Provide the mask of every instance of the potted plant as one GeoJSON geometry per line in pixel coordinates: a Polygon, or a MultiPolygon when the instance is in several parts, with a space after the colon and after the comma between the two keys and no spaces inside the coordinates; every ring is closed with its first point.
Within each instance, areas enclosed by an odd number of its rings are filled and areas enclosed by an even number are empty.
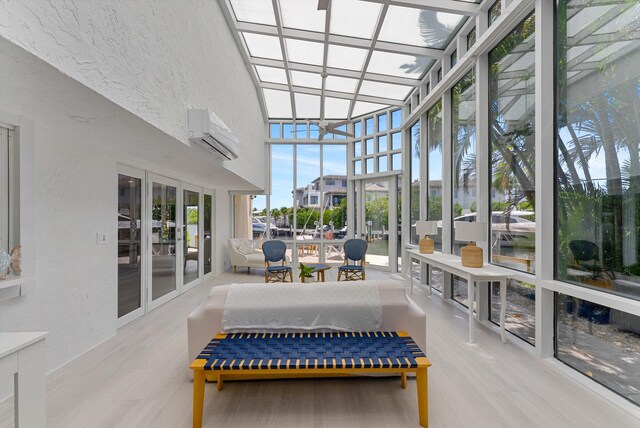
{"type": "Polygon", "coordinates": [[[308,278],[313,278],[313,274],[314,268],[310,266],[306,266],[302,263],[300,263],[299,268],[299,278],[304,282],[306,282],[308,278]]]}

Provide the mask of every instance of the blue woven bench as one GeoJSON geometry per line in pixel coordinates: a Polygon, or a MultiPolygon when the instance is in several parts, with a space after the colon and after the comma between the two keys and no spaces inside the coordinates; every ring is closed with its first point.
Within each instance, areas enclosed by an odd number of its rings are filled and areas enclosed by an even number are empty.
{"type": "Polygon", "coordinates": [[[355,333],[254,333],[220,334],[213,338],[189,367],[194,370],[194,390],[193,427],[201,427],[205,379],[216,380],[218,389],[222,391],[224,379],[234,379],[267,377],[316,376],[335,376],[368,373],[401,373],[401,387],[406,388],[406,374],[412,371],[416,373],[420,425],[427,427],[428,423],[428,393],[427,368],[432,365],[410,336],[404,332],[361,332],[355,333]]]}

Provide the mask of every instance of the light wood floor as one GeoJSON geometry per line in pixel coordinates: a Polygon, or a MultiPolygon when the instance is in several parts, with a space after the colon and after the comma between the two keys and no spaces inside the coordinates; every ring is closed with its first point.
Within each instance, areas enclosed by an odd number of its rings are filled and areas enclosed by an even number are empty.
{"type": "MultiPolygon", "coordinates": [[[[428,356],[434,366],[429,370],[429,396],[430,427],[640,427],[640,422],[565,376],[512,343],[502,344],[498,334],[478,324],[476,345],[468,345],[466,313],[442,300],[436,292],[431,298],[424,289],[416,289],[413,298],[427,313],[428,356]]],[[[47,411],[49,427],[191,427],[192,384],[187,375],[187,344],[186,317],[207,295],[211,285],[233,282],[262,281],[261,269],[250,275],[228,273],[197,287],[121,329],[116,336],[47,377],[47,411]]],[[[224,391],[217,392],[213,383],[206,386],[204,424],[208,427],[418,427],[415,381],[410,379],[407,390],[401,389],[397,379],[312,379],[274,381],[226,382],[224,391]]],[[[12,399],[0,404],[0,428],[12,427],[12,399]]],[[[385,278],[390,275],[368,269],[368,278],[385,278]]]]}

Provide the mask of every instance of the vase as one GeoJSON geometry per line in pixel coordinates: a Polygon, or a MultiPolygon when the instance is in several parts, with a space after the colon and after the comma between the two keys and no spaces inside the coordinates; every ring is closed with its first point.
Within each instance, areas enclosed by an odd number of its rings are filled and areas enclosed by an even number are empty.
{"type": "Polygon", "coordinates": [[[9,254],[3,249],[4,250],[0,250],[0,279],[4,279],[7,277],[11,262],[11,258],[9,254]]]}

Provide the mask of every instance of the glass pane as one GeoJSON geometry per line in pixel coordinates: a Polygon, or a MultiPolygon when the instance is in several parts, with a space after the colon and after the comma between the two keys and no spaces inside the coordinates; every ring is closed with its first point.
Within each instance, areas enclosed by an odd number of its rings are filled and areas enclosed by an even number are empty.
{"type": "MultiPolygon", "coordinates": [[[[346,135],[334,134],[333,138],[336,139],[340,140],[344,140],[348,137],[344,136],[346,135]]],[[[343,125],[338,127],[335,129],[339,131],[347,132],[347,125],[343,125]]]]}
{"type": "Polygon", "coordinates": [[[339,68],[357,71],[361,71],[367,54],[367,50],[330,44],[328,49],[327,60],[327,67],[339,68]]]}
{"type": "Polygon", "coordinates": [[[418,57],[410,55],[401,54],[377,51],[373,51],[367,70],[368,72],[408,78],[419,79],[423,76],[424,72],[430,67],[434,60],[428,57],[418,57]]]}
{"type": "Polygon", "coordinates": [[[325,80],[325,89],[331,91],[335,91],[349,93],[353,93],[359,80],[350,78],[340,77],[329,75],[325,80]]]}
{"type": "Polygon", "coordinates": [[[347,117],[350,105],[350,101],[346,99],[334,98],[329,97],[325,97],[325,119],[343,119],[347,117]]]}
{"type": "Polygon", "coordinates": [[[242,0],[230,0],[232,8],[236,18],[238,21],[256,23],[275,26],[276,24],[272,3],[270,0],[256,0],[249,2],[242,0]]]}
{"type": "Polygon", "coordinates": [[[374,139],[372,138],[365,140],[366,148],[366,153],[367,155],[371,155],[375,153],[374,143],[374,139]]]}
{"type": "Polygon", "coordinates": [[[410,145],[411,155],[411,162],[410,166],[411,172],[411,176],[410,185],[411,191],[409,196],[410,200],[410,220],[411,224],[410,243],[414,244],[418,244],[420,238],[416,233],[416,222],[420,220],[420,122],[418,120],[410,129],[411,141],[410,145]]]}
{"type": "Polygon", "coordinates": [[[375,173],[374,164],[374,158],[369,158],[367,159],[366,160],[366,173],[368,174],[375,173]]]}
{"type": "Polygon", "coordinates": [[[324,33],[325,25],[325,10],[317,10],[317,2],[314,0],[279,0],[282,21],[282,25],[287,28],[299,29],[320,32],[324,33]]]}
{"type": "Polygon", "coordinates": [[[501,14],[501,0],[497,0],[494,4],[489,10],[488,17],[488,25],[491,26],[498,18],[501,14]]]}
{"type": "Polygon", "coordinates": [[[450,67],[452,68],[456,65],[458,58],[457,54],[457,50],[453,50],[455,51],[450,55],[450,67]]]}
{"type": "Polygon", "coordinates": [[[362,162],[361,160],[357,160],[355,161],[354,162],[354,174],[357,175],[362,174],[362,162]]]}
{"type": "Polygon", "coordinates": [[[637,405],[640,405],[640,397],[637,392],[640,388],[640,373],[637,362],[640,358],[640,317],[621,311],[570,296],[556,293],[556,357],[560,360],[592,379],[626,398],[637,405]]]}
{"type": "Polygon", "coordinates": [[[315,73],[304,72],[295,70],[291,70],[290,73],[291,73],[292,85],[312,88],[321,89],[322,85],[322,78],[319,74],[315,73]]]}
{"type": "Polygon", "coordinates": [[[396,153],[392,155],[392,169],[395,170],[401,170],[402,168],[402,158],[401,153],[396,153]]]}
{"type": "Polygon", "coordinates": [[[301,63],[303,64],[322,65],[324,56],[324,45],[321,43],[312,42],[301,40],[284,38],[287,51],[288,60],[291,62],[301,63]]]}
{"type": "MultiPolygon", "coordinates": [[[[319,239],[321,222],[320,214],[322,201],[321,199],[320,168],[320,145],[298,145],[296,161],[297,180],[295,194],[295,202],[297,218],[296,231],[296,240],[308,240],[319,239]]],[[[304,247],[303,253],[299,255],[301,262],[312,262],[317,261],[319,254],[319,246],[316,244],[309,244],[304,247]]]]}
{"type": "Polygon", "coordinates": [[[374,133],[374,122],[373,118],[367,118],[365,121],[365,135],[369,135],[374,133]]]}
{"type": "Polygon", "coordinates": [[[290,118],[292,112],[289,92],[277,90],[263,89],[264,96],[269,118],[277,119],[278,118],[290,118]]]}
{"type": "Polygon", "coordinates": [[[141,307],[142,303],[141,285],[142,277],[142,254],[141,250],[142,230],[142,179],[120,174],[118,174],[118,253],[117,257],[118,269],[118,317],[121,317],[141,307]]]}
{"type": "Polygon", "coordinates": [[[389,242],[388,238],[389,216],[389,181],[381,181],[379,182],[365,182],[365,233],[368,243],[368,247],[366,260],[369,264],[379,266],[389,266],[389,242]]]}
{"type": "Polygon", "coordinates": [[[558,279],[636,299],[640,299],[640,139],[637,111],[640,104],[640,39],[637,2],[611,2],[606,13],[584,0],[560,0],[558,6],[559,20],[568,21],[565,25],[558,25],[557,91],[558,95],[556,145],[557,150],[556,205],[556,274],[558,279]],[[566,61],[569,51],[580,47],[594,35],[588,28],[603,30],[597,37],[599,43],[571,61],[566,61]],[[618,43],[623,38],[627,44],[622,48],[618,43]],[[634,15],[636,20],[629,21],[629,14],[634,15]]]}
{"type": "Polygon", "coordinates": [[[387,151],[388,147],[387,142],[387,135],[383,135],[378,137],[378,152],[383,152],[387,151]]]}
{"type": "Polygon", "coordinates": [[[427,220],[437,220],[439,225],[438,228],[438,235],[430,237],[434,240],[435,249],[442,252],[442,185],[443,175],[442,168],[443,164],[442,115],[442,104],[439,100],[438,103],[428,111],[427,116],[428,130],[427,134],[428,154],[428,175],[427,194],[428,205],[427,220]]]}
{"type": "Polygon", "coordinates": [[[252,239],[257,240],[263,240],[268,238],[268,229],[266,223],[266,195],[252,195],[251,200],[251,213],[252,235],[252,239]]]}
{"type": "Polygon", "coordinates": [[[331,3],[330,33],[367,39],[371,39],[377,22],[382,5],[374,3],[364,2],[356,0],[342,0],[331,3]],[[354,17],[357,17],[357,25],[354,25],[354,17]]]}
{"type": "Polygon", "coordinates": [[[183,266],[183,284],[187,284],[199,277],[199,251],[202,244],[202,237],[199,226],[199,193],[188,190],[183,190],[183,218],[184,224],[183,228],[184,232],[184,250],[183,255],[184,259],[183,266]]]}
{"type": "Polygon", "coordinates": [[[532,14],[519,25],[489,53],[490,69],[489,96],[491,132],[489,141],[492,145],[491,218],[491,238],[492,262],[498,264],[533,273],[535,265],[535,130],[534,36],[535,22],[532,14]]]}
{"type": "Polygon", "coordinates": [[[377,158],[378,160],[378,172],[386,172],[387,170],[387,156],[385,155],[386,156],[381,156],[377,158]]]}
{"type": "MultiPolygon", "coordinates": [[[[507,301],[505,321],[505,326],[506,330],[532,345],[535,345],[535,285],[515,280],[508,280],[507,285],[507,301]]],[[[492,283],[490,298],[491,307],[490,320],[499,326],[500,314],[500,287],[498,283],[492,283]]]]}
{"type": "Polygon", "coordinates": [[[281,136],[281,125],[277,123],[273,123],[271,124],[270,125],[270,138],[277,139],[283,138],[281,136]]]}
{"type": "MultiPolygon", "coordinates": [[[[346,167],[347,145],[323,145],[323,177],[324,181],[322,235],[323,240],[333,240],[344,239],[347,234],[347,169],[346,167]]],[[[327,261],[342,262],[342,247],[337,244],[331,244],[324,247],[327,261]]]]}
{"type": "Polygon", "coordinates": [[[391,112],[391,128],[393,129],[398,128],[401,126],[402,122],[402,114],[400,109],[391,112]]]}
{"type": "Polygon", "coordinates": [[[402,136],[400,132],[395,133],[391,134],[392,144],[392,149],[394,150],[398,150],[402,149],[402,136]]]}
{"type": "Polygon", "coordinates": [[[271,59],[282,60],[282,51],[278,37],[251,33],[242,33],[251,57],[255,57],[271,59]]]}
{"type": "Polygon", "coordinates": [[[177,191],[175,187],[159,183],[153,183],[151,212],[152,222],[152,299],[153,301],[171,292],[176,289],[176,205],[177,191]]]}
{"type": "MultiPolygon", "coordinates": [[[[296,116],[308,119],[314,119],[320,117],[320,96],[300,93],[294,93],[295,104],[296,108],[296,116]]],[[[304,138],[307,136],[302,137],[298,134],[298,138],[304,138]]]]}
{"type": "Polygon", "coordinates": [[[286,84],[288,83],[286,76],[285,70],[277,68],[261,66],[255,66],[260,81],[264,82],[268,82],[286,84]]]}
{"type": "Polygon", "coordinates": [[[204,254],[204,274],[210,273],[212,270],[212,257],[211,259],[213,238],[213,226],[212,222],[213,210],[213,199],[212,195],[204,194],[204,210],[203,214],[204,228],[204,246],[203,250],[204,254]]]}
{"type": "Polygon", "coordinates": [[[388,107],[388,105],[358,101],[356,101],[352,115],[355,117],[381,110],[388,107]]]}
{"type": "Polygon", "coordinates": [[[354,122],[354,134],[355,138],[360,138],[362,135],[362,125],[361,121],[357,120],[359,121],[354,122]]]}
{"type": "Polygon", "coordinates": [[[354,141],[354,157],[358,157],[362,155],[361,147],[362,145],[360,141],[356,141],[355,143],[354,141]]]}
{"type": "Polygon", "coordinates": [[[293,197],[294,185],[293,172],[294,168],[293,149],[293,145],[271,145],[271,191],[270,198],[271,220],[270,228],[272,237],[292,239],[293,235],[292,229],[293,213],[293,197]]]}
{"type": "Polygon", "coordinates": [[[476,40],[476,28],[474,27],[467,35],[467,50],[468,50],[475,44],[476,40]]]}
{"type": "Polygon", "coordinates": [[[359,94],[361,94],[399,100],[404,100],[413,88],[414,87],[365,80],[362,83],[359,94]]]}
{"type": "Polygon", "coordinates": [[[283,138],[286,139],[293,139],[294,137],[294,128],[293,124],[289,123],[285,123],[284,125],[283,123],[283,138]]]}
{"type": "Polygon", "coordinates": [[[309,126],[309,138],[311,139],[315,139],[319,138],[319,129],[318,125],[312,124],[310,125],[309,126]]]}
{"type": "Polygon", "coordinates": [[[453,14],[391,5],[388,9],[379,37],[379,40],[417,46],[433,47],[441,49],[445,47],[462,19],[462,15],[453,14]]]}
{"type": "MultiPolygon", "coordinates": [[[[473,69],[452,88],[452,117],[453,121],[452,138],[454,155],[453,160],[453,209],[454,221],[476,221],[476,167],[475,160],[476,148],[475,125],[475,75],[473,69]]],[[[460,249],[469,243],[454,240],[452,248],[454,254],[460,255],[460,249]]],[[[454,239],[456,234],[451,223],[454,239]]]]}
{"type": "Polygon", "coordinates": [[[300,139],[304,139],[308,138],[307,136],[308,132],[308,128],[307,124],[296,124],[295,127],[295,138],[300,139]]]}
{"type": "MultiPolygon", "coordinates": [[[[462,278],[452,274],[452,281],[451,285],[452,289],[452,299],[455,301],[468,308],[469,301],[468,296],[468,285],[466,280],[462,278]]],[[[474,310],[475,312],[475,305],[476,301],[474,298],[474,310]]]]}
{"type": "Polygon", "coordinates": [[[379,115],[378,118],[378,127],[377,132],[383,132],[387,130],[388,129],[387,114],[385,113],[386,114],[379,115]]]}

